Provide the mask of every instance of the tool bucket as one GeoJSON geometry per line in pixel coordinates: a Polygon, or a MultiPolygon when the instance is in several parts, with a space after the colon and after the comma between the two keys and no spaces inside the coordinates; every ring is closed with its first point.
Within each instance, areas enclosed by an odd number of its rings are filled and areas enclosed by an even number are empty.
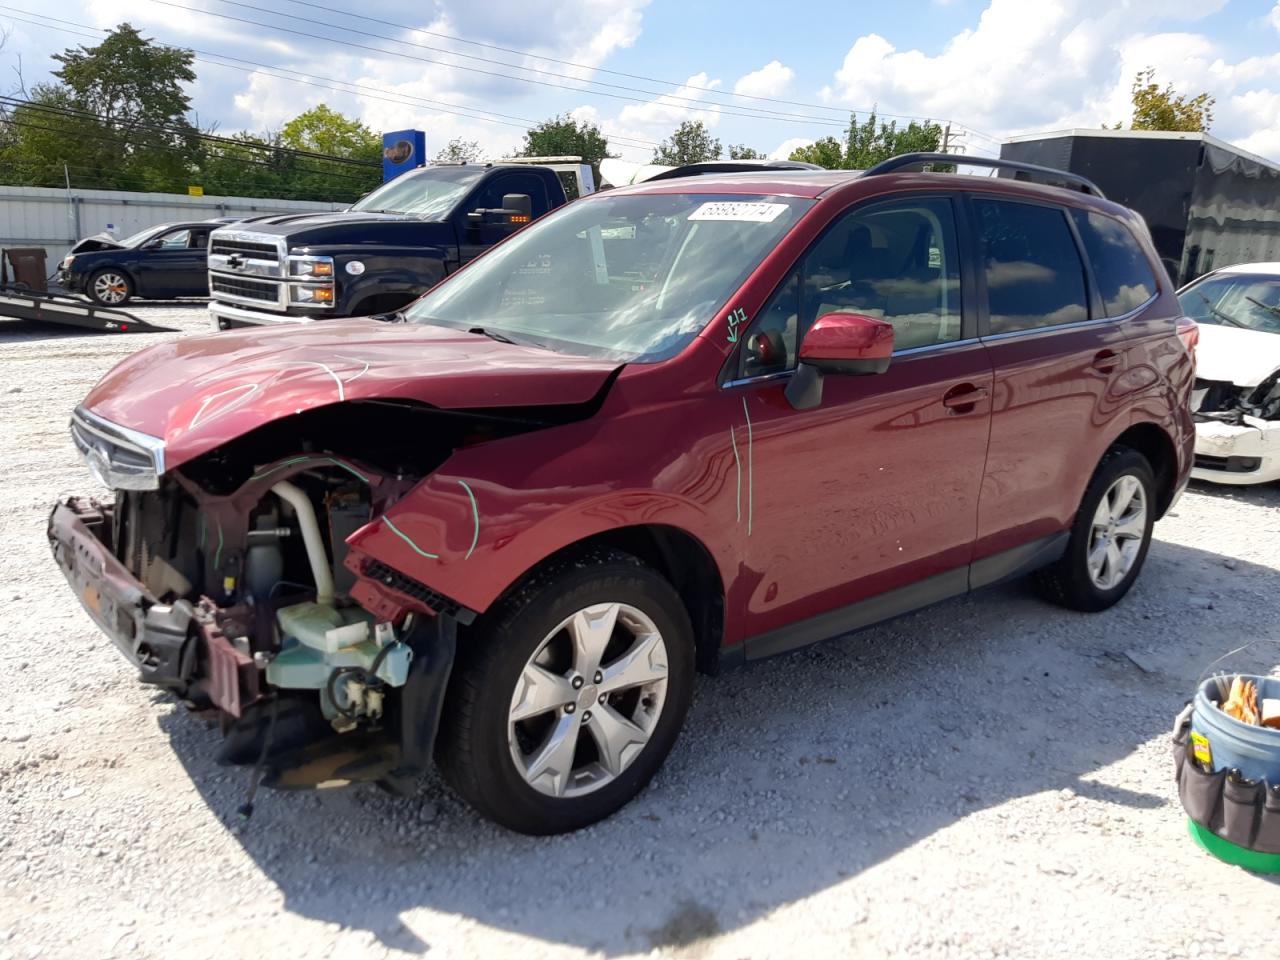
{"type": "MultiPolygon", "coordinates": [[[[1174,757],[1179,796],[1189,818],[1190,833],[1203,848],[1220,859],[1260,873],[1280,873],[1280,729],[1251,725],[1229,715],[1218,706],[1228,698],[1221,678],[1210,678],[1201,684],[1190,707],[1179,717],[1174,736],[1174,757]]],[[[1280,699],[1280,678],[1244,677],[1257,683],[1259,704],[1268,699],[1280,699]]]]}

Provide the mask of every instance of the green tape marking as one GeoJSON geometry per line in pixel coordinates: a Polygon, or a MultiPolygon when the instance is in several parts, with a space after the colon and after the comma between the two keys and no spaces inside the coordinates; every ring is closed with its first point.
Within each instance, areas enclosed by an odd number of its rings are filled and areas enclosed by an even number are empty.
{"type": "Polygon", "coordinates": [[[407,543],[416,553],[425,558],[434,559],[439,559],[438,555],[423,550],[416,545],[413,540],[398,528],[389,517],[384,516],[383,520],[389,529],[407,543]]]}
{"type": "Polygon", "coordinates": [[[473,553],[478,543],[478,539],[480,530],[480,521],[476,499],[469,485],[465,481],[459,480],[457,482],[463,487],[469,497],[473,513],[474,528],[473,533],[473,539],[464,559],[468,559],[473,553]]]}
{"type": "Polygon", "coordinates": [[[252,476],[250,480],[257,480],[262,479],[278,471],[297,464],[314,460],[320,462],[327,462],[338,466],[350,473],[366,484],[370,483],[369,479],[351,466],[340,460],[330,457],[323,457],[301,456],[283,462],[258,474],[252,476]]]}
{"type": "Polygon", "coordinates": [[[214,560],[215,571],[220,571],[221,563],[221,557],[224,544],[223,528],[220,519],[218,522],[218,544],[214,560]]]}
{"type": "Polygon", "coordinates": [[[729,343],[734,343],[738,342],[739,336],[739,326],[746,323],[747,319],[747,315],[743,309],[739,307],[730,313],[727,318],[729,330],[727,339],[729,343]]]}

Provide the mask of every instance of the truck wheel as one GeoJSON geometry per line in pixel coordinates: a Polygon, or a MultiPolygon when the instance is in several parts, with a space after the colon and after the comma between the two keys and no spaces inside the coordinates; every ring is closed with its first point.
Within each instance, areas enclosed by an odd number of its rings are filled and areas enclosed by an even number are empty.
{"type": "Polygon", "coordinates": [[[95,302],[101,305],[110,307],[121,306],[130,300],[134,292],[132,282],[126,273],[112,268],[105,268],[94,273],[90,278],[86,288],[87,295],[95,302]]]}
{"type": "Polygon", "coordinates": [[[552,565],[534,575],[489,614],[459,643],[460,654],[444,710],[437,758],[448,782],[481,814],[513,830],[538,835],[571,831],[609,816],[642,791],[672,748],[691,700],[695,649],[688,615],[672,585],[634,557],[615,550],[598,549],[552,565]]]}
{"type": "Polygon", "coordinates": [[[1078,611],[1095,612],[1109,608],[1124,596],[1136,580],[1149,549],[1155,516],[1155,478],[1146,457],[1131,448],[1115,445],[1105,454],[1086,490],[1064,555],[1057,563],[1039,572],[1036,577],[1041,593],[1052,602],[1078,611]]]}

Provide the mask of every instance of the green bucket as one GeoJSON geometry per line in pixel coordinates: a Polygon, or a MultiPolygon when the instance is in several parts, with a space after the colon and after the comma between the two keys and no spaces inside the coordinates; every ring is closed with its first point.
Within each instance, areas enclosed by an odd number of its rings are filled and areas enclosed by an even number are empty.
{"type": "Polygon", "coordinates": [[[1188,817],[1188,828],[1193,839],[1207,852],[1226,863],[1238,866],[1253,872],[1265,874],[1280,874],[1280,854],[1254,851],[1228,842],[1188,817]]]}

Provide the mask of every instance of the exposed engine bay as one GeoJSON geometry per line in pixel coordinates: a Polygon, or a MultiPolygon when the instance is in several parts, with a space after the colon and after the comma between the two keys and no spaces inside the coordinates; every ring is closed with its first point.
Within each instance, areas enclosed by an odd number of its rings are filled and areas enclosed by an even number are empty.
{"type": "Polygon", "coordinates": [[[443,411],[420,404],[369,401],[332,405],[270,423],[162,475],[121,481],[104,464],[126,460],[132,451],[114,446],[86,411],[78,411],[72,435],[100,479],[155,489],[118,489],[112,504],[76,497],[54,508],[49,533],[56,558],[87,610],[138,668],[143,680],[172,690],[194,708],[218,711],[226,737],[219,761],[257,766],[267,785],[299,788],[374,779],[395,786],[420,773],[428,763],[452,658],[455,628],[476,615],[407,575],[349,551],[347,538],[380,516],[460,447],[545,427],[584,413],[580,407],[540,407],[529,417],[522,411],[443,411]]]}
{"type": "Polygon", "coordinates": [[[1245,423],[1247,418],[1268,421],[1280,421],[1280,370],[1254,387],[1242,387],[1226,381],[1197,380],[1192,397],[1192,408],[1197,422],[1215,420],[1238,425],[1245,423]]]}

